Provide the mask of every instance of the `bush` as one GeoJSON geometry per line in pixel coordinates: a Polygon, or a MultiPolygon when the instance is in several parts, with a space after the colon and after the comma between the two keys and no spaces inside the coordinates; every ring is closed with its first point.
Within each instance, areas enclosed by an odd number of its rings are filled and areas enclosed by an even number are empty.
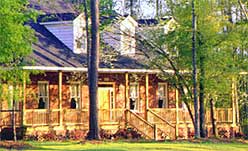
{"type": "Polygon", "coordinates": [[[57,136],[55,131],[50,131],[46,133],[38,131],[33,135],[26,135],[24,138],[24,140],[31,141],[62,141],[66,140],[66,136],[58,135],[57,136]]]}
{"type": "Polygon", "coordinates": [[[65,137],[71,140],[80,140],[85,139],[85,138],[87,131],[81,130],[73,130],[71,131],[67,131],[67,135],[66,133],[67,136],[65,137]]]}
{"type": "Polygon", "coordinates": [[[116,139],[141,139],[142,137],[140,133],[138,133],[138,131],[132,128],[129,128],[125,129],[120,129],[112,136],[116,139]]]}

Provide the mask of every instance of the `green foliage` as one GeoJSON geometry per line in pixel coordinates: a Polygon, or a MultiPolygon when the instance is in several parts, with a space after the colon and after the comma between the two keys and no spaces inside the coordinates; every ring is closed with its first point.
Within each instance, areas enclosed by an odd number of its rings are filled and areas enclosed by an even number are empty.
{"type": "MultiPolygon", "coordinates": [[[[198,72],[198,82],[201,77],[201,70],[199,70],[200,59],[204,59],[204,63],[202,67],[205,72],[205,76],[203,80],[205,87],[206,100],[211,97],[220,102],[219,104],[229,106],[230,105],[231,83],[233,78],[237,77],[240,71],[247,70],[248,61],[247,60],[247,23],[240,21],[234,25],[231,21],[231,16],[229,11],[233,5],[238,7],[237,1],[213,1],[197,0],[195,4],[196,10],[196,32],[197,36],[196,41],[198,72]]],[[[168,32],[166,35],[160,31],[154,32],[155,31],[150,32],[151,36],[150,41],[153,41],[160,49],[164,49],[167,55],[154,55],[154,56],[152,64],[156,63],[156,66],[159,66],[163,69],[170,69],[174,70],[174,68],[171,64],[175,66],[177,70],[183,70],[192,71],[192,65],[192,14],[191,2],[187,0],[180,0],[176,1],[166,1],[170,10],[167,15],[172,17],[175,22],[173,25],[175,29],[168,32]],[[168,63],[170,59],[173,63],[168,63]]],[[[170,78],[177,86],[181,80],[176,74],[175,77],[170,78]]],[[[187,87],[191,88],[192,86],[190,76],[185,78],[187,87]]],[[[167,77],[169,75],[163,75],[167,77]]]]}
{"type": "MultiPolygon", "coordinates": [[[[21,65],[22,67],[24,58],[28,56],[32,51],[32,43],[35,39],[33,30],[29,26],[25,25],[27,23],[32,20],[36,19],[36,14],[33,10],[28,8],[28,0],[1,0],[0,3],[0,55],[0,78],[1,92],[3,87],[2,84],[5,83],[10,84],[14,86],[14,90],[13,99],[17,99],[17,94],[18,92],[17,87],[24,78],[23,74],[23,70],[20,69],[21,65]]],[[[0,97],[3,97],[3,94],[1,94],[0,97]]]]}

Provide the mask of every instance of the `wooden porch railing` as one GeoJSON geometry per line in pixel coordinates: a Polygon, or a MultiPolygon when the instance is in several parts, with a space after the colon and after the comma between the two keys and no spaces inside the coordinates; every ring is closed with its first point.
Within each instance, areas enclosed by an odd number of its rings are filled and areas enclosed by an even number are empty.
{"type": "MultiPolygon", "coordinates": [[[[168,122],[172,124],[175,124],[176,120],[176,109],[174,108],[150,108],[149,110],[153,112],[161,117],[168,122]]],[[[185,122],[190,123],[191,121],[191,119],[188,112],[186,110],[179,108],[181,109],[178,109],[179,122],[185,122]]]]}
{"type": "MultiPolygon", "coordinates": [[[[62,115],[63,123],[67,125],[80,124],[88,124],[89,113],[87,109],[78,110],[72,109],[64,109],[60,115],[60,110],[58,109],[46,110],[48,109],[26,109],[24,115],[23,120],[24,118],[24,124],[28,126],[49,125],[59,125],[60,120],[60,116],[62,115]]],[[[148,111],[149,115],[153,114],[153,118],[150,116],[148,116],[148,120],[157,125],[158,129],[166,129],[161,127],[159,123],[165,123],[162,125],[167,125],[171,128],[170,124],[175,125],[176,114],[176,110],[173,108],[169,108],[164,109],[158,108],[153,108],[148,111]]],[[[100,123],[104,123],[125,121],[124,118],[124,109],[115,109],[109,110],[99,109],[99,119],[100,123]]],[[[216,108],[215,111],[215,117],[217,124],[231,124],[233,119],[233,115],[232,108],[216,108]]],[[[12,126],[11,116],[12,112],[10,110],[6,110],[6,113],[3,109],[1,115],[0,126],[12,126]]],[[[192,124],[192,122],[188,112],[182,109],[179,109],[179,123],[185,123],[192,124]]],[[[20,125],[22,121],[21,112],[16,111],[15,116],[16,114],[16,124],[20,125]]],[[[209,109],[206,112],[206,122],[207,124],[211,123],[209,109]]],[[[131,111],[128,111],[129,118],[133,119],[135,118],[140,122],[139,117],[134,116],[131,111]]],[[[144,127],[150,127],[143,123],[144,127]]],[[[131,121],[134,123],[135,121],[131,121]]]]}
{"type": "Polygon", "coordinates": [[[89,114],[87,109],[81,109],[83,110],[75,109],[64,109],[63,112],[62,116],[63,118],[63,123],[67,125],[83,124],[88,125],[89,114]]]}
{"type": "MultiPolygon", "coordinates": [[[[1,110],[0,113],[0,126],[4,127],[5,126],[11,126],[12,124],[12,118],[13,110],[1,110]]],[[[20,126],[21,124],[21,112],[18,110],[16,110],[15,113],[15,121],[17,126],[20,126]]]]}
{"type": "MultiPolygon", "coordinates": [[[[49,125],[59,125],[60,117],[62,114],[62,118],[63,124],[68,125],[88,125],[89,119],[89,113],[88,109],[80,109],[82,110],[76,109],[63,109],[61,115],[59,109],[54,109],[50,110],[44,109],[29,109],[25,110],[25,122],[27,126],[49,125]]],[[[108,110],[100,109],[99,112],[99,119],[100,123],[115,122],[120,122],[122,119],[124,122],[124,109],[116,109],[108,110]]]]}
{"type": "Polygon", "coordinates": [[[176,139],[176,129],[175,125],[174,125],[166,120],[162,117],[150,109],[148,109],[147,112],[148,117],[148,121],[156,125],[158,125],[156,126],[164,132],[165,133],[163,133],[159,135],[160,139],[176,139]]]}
{"type": "Polygon", "coordinates": [[[141,117],[134,112],[130,110],[126,110],[125,112],[127,119],[127,123],[136,129],[146,137],[149,139],[155,139],[156,141],[157,137],[157,128],[155,124],[152,124],[141,117]]]}
{"type": "MultiPolygon", "coordinates": [[[[217,124],[220,123],[232,123],[233,121],[233,113],[232,108],[216,108],[215,111],[215,117],[217,124]]],[[[210,112],[208,109],[206,112],[206,123],[211,123],[211,119],[210,112]]]]}
{"type": "Polygon", "coordinates": [[[59,122],[60,110],[58,109],[49,110],[45,109],[28,109],[26,110],[25,111],[25,123],[27,126],[44,125],[59,125],[59,122]]]}
{"type": "MultiPolygon", "coordinates": [[[[232,108],[217,108],[213,111],[215,111],[215,118],[217,123],[231,123],[233,115],[232,108]]],[[[173,124],[175,123],[176,115],[176,109],[174,108],[163,108],[165,109],[157,108],[152,108],[148,110],[155,112],[153,113],[155,113],[160,116],[167,121],[173,124]]],[[[179,123],[192,123],[190,116],[187,110],[181,108],[178,110],[179,118],[179,123]]],[[[210,110],[207,110],[205,115],[206,121],[206,123],[211,123],[210,112],[210,110]]]]}

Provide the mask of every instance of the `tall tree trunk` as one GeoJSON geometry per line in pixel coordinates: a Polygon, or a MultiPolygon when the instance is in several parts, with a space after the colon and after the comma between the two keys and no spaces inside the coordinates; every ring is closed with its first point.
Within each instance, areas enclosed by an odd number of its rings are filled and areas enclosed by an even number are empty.
{"type": "Polygon", "coordinates": [[[13,140],[16,141],[17,141],[16,130],[16,122],[15,109],[15,105],[16,107],[15,103],[16,103],[14,99],[12,99],[12,121],[13,135],[13,140]]]}
{"type": "Polygon", "coordinates": [[[195,127],[194,125],[195,131],[195,138],[199,138],[200,134],[199,133],[199,119],[198,121],[199,115],[198,106],[197,89],[197,74],[196,57],[196,45],[195,47],[196,41],[196,22],[195,11],[195,7],[194,0],[192,0],[192,59],[193,73],[192,77],[193,81],[193,90],[194,102],[195,118],[195,127]]]}
{"type": "Polygon", "coordinates": [[[88,81],[89,87],[89,91],[90,107],[90,111],[89,128],[89,132],[88,139],[92,140],[96,140],[100,139],[99,132],[98,110],[98,76],[99,56],[100,39],[99,34],[99,0],[92,0],[90,1],[91,19],[92,23],[91,34],[91,44],[90,61],[90,65],[88,68],[89,70],[88,75],[89,83],[88,81]]]}
{"type": "MultiPolygon", "coordinates": [[[[204,84],[205,80],[205,75],[204,60],[205,60],[204,56],[201,56],[200,59],[200,74],[199,89],[200,93],[199,96],[200,110],[199,108],[200,120],[200,137],[202,137],[202,138],[206,137],[205,128],[205,115],[204,98],[205,88],[204,84]]],[[[200,54],[203,55],[205,54],[200,54]]]]}
{"type": "Polygon", "coordinates": [[[211,97],[210,102],[210,113],[212,126],[213,134],[216,138],[217,137],[216,128],[214,114],[214,107],[213,100],[211,97]]]}
{"type": "Polygon", "coordinates": [[[134,7],[133,9],[134,5],[134,0],[130,0],[130,14],[133,18],[134,14],[134,7]]]}
{"type": "Polygon", "coordinates": [[[85,22],[86,37],[86,41],[87,45],[86,43],[87,55],[87,64],[89,67],[90,61],[90,56],[89,58],[90,54],[90,46],[89,31],[89,22],[88,17],[87,4],[87,0],[83,0],[82,4],[83,3],[84,10],[85,22]]]}
{"type": "Polygon", "coordinates": [[[159,10],[160,6],[159,5],[159,0],[156,0],[156,18],[159,19],[159,14],[160,16],[159,12],[160,8],[159,10]]]}

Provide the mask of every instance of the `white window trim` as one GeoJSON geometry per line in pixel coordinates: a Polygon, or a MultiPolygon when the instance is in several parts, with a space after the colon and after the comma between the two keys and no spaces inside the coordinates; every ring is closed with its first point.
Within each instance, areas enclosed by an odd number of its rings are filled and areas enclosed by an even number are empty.
{"type": "Polygon", "coordinates": [[[164,82],[159,82],[158,84],[157,97],[156,101],[158,101],[160,96],[159,95],[159,87],[162,86],[164,87],[164,96],[162,97],[163,99],[163,104],[162,108],[168,108],[168,83],[164,82]]]}
{"type": "Polygon", "coordinates": [[[49,89],[49,82],[47,81],[38,81],[38,103],[40,98],[39,94],[40,90],[39,89],[39,84],[47,84],[46,90],[47,88],[47,94],[46,99],[47,97],[47,102],[45,102],[45,109],[49,109],[50,107],[50,101],[49,96],[50,98],[49,89]]]}
{"type": "Polygon", "coordinates": [[[79,93],[79,96],[76,97],[78,97],[77,100],[78,100],[77,105],[75,109],[82,109],[82,98],[81,83],[79,82],[70,82],[70,100],[69,100],[71,104],[72,94],[72,85],[78,85],[79,87],[79,91],[78,89],[79,93]]]}
{"type": "MultiPolygon", "coordinates": [[[[130,83],[129,87],[134,86],[137,86],[137,93],[135,107],[133,111],[140,112],[142,109],[143,108],[139,105],[141,105],[140,100],[140,96],[139,92],[140,94],[139,90],[140,92],[140,87],[139,83],[135,83],[137,82],[133,83],[130,83]]],[[[130,90],[132,89],[129,88],[129,101],[131,97],[131,91],[130,90]]]]}

